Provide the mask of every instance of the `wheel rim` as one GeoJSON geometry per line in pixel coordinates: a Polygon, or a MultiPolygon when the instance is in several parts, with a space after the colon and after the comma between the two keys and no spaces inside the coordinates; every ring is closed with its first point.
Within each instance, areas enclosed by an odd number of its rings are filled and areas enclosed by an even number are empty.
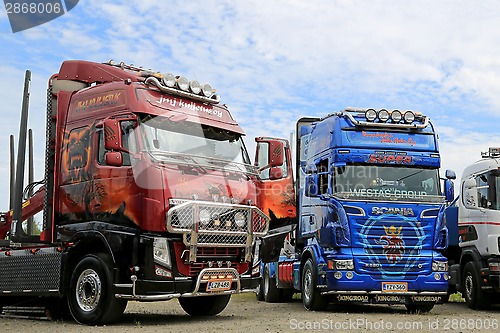
{"type": "Polygon", "coordinates": [[[306,269],[306,270],[304,273],[304,282],[303,280],[304,288],[303,294],[306,302],[309,302],[312,296],[312,271],[308,269],[306,269]]]}
{"type": "Polygon", "coordinates": [[[473,279],[471,274],[467,274],[466,278],[465,279],[465,292],[468,299],[470,300],[472,299],[473,291],[473,279]]]}
{"type": "Polygon", "coordinates": [[[102,293],[102,287],[100,278],[96,271],[89,269],[85,269],[80,275],[77,281],[76,290],[76,299],[79,306],[83,311],[88,312],[95,310],[100,300],[102,293]]]}

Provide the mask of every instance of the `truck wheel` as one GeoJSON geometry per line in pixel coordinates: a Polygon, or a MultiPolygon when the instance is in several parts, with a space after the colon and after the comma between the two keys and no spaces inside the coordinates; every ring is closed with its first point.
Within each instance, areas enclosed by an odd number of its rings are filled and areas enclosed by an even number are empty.
{"type": "Polygon", "coordinates": [[[230,299],[230,295],[215,295],[213,296],[187,297],[182,297],[178,299],[181,306],[185,312],[192,316],[214,316],[218,314],[223,311],[226,307],[230,299]]]}
{"type": "Polygon", "coordinates": [[[259,281],[259,285],[255,292],[256,296],[256,300],[259,301],[264,301],[264,284],[262,278],[260,278],[259,281]]]}
{"type": "Polygon", "coordinates": [[[424,303],[422,304],[406,304],[405,306],[408,312],[413,314],[418,313],[426,313],[430,312],[433,308],[435,304],[433,303],[424,303]]]}
{"type": "Polygon", "coordinates": [[[280,290],[277,288],[275,279],[271,278],[270,270],[269,265],[265,265],[263,281],[264,287],[263,289],[264,293],[264,300],[267,302],[271,303],[275,303],[279,302],[280,298],[280,290]]]}
{"type": "Polygon", "coordinates": [[[112,261],[110,256],[106,254],[99,254],[95,255],[87,255],[78,263],[73,272],[70,281],[68,300],[68,305],[72,315],[75,320],[80,323],[90,325],[101,325],[111,323],[119,319],[122,315],[127,304],[126,300],[117,299],[112,292],[113,288],[113,278],[112,261]]]}
{"type": "Polygon", "coordinates": [[[302,280],[302,299],[304,307],[308,310],[316,311],[320,310],[324,310],[328,305],[328,300],[325,296],[321,295],[317,288],[317,276],[312,259],[308,259],[305,264],[303,269],[302,280]]]}
{"type": "Polygon", "coordinates": [[[472,262],[468,262],[464,267],[463,284],[464,297],[466,302],[467,306],[472,309],[487,309],[491,306],[491,302],[487,294],[481,289],[480,276],[472,262]]]}

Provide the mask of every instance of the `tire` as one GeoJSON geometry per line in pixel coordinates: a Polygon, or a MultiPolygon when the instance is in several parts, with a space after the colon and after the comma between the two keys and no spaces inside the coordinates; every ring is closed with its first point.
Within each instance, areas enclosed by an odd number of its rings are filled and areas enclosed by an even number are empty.
{"type": "Polygon", "coordinates": [[[465,299],[467,306],[472,309],[482,310],[490,308],[491,302],[488,295],[481,289],[481,282],[479,273],[472,262],[468,262],[464,267],[463,282],[463,296],[465,299]]]}
{"type": "Polygon", "coordinates": [[[302,279],[302,299],[304,307],[308,310],[314,311],[318,311],[326,309],[328,305],[328,300],[326,296],[321,295],[317,288],[317,274],[312,259],[308,259],[305,264],[303,268],[302,279]]]}
{"type": "Polygon", "coordinates": [[[424,303],[422,304],[406,304],[405,306],[408,312],[413,314],[418,313],[426,313],[430,312],[433,308],[435,304],[433,303],[424,303]]]}
{"type": "Polygon", "coordinates": [[[255,293],[256,295],[256,300],[259,301],[264,301],[264,286],[263,279],[261,278],[258,280],[260,281],[259,284],[258,288],[257,288],[255,293]]]}
{"type": "Polygon", "coordinates": [[[186,313],[192,316],[214,316],[218,314],[223,311],[226,307],[230,299],[230,295],[215,295],[213,296],[187,297],[182,297],[178,299],[181,306],[186,313]]]}
{"type": "Polygon", "coordinates": [[[70,281],[69,292],[67,296],[68,300],[68,306],[72,316],[78,323],[90,325],[102,325],[111,323],[117,321],[122,315],[127,304],[126,300],[116,299],[112,291],[113,289],[113,276],[112,261],[110,256],[106,254],[98,254],[96,255],[87,255],[78,263],[73,272],[70,281]]]}
{"type": "Polygon", "coordinates": [[[263,281],[264,286],[263,288],[264,296],[264,300],[269,303],[276,303],[280,301],[280,290],[277,288],[275,279],[271,278],[269,265],[265,265],[263,281]]]}

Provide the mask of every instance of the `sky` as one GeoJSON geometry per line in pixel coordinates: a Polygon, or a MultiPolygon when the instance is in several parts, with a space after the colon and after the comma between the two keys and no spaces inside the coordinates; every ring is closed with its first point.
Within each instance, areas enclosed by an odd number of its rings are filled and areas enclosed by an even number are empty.
{"type": "Polygon", "coordinates": [[[431,119],[439,136],[443,175],[446,168],[456,171],[459,179],[465,166],[477,160],[491,146],[500,146],[500,8],[497,1],[431,0],[400,1],[396,0],[249,0],[245,1],[223,0],[186,1],[174,0],[81,0],[71,11],[53,21],[13,34],[4,7],[0,7],[0,84],[1,113],[3,129],[0,133],[0,211],[8,210],[9,166],[9,135],[18,133],[25,70],[32,70],[29,125],[34,131],[35,179],[43,179],[45,140],[45,104],[47,81],[65,59],[76,59],[104,62],[111,59],[210,83],[218,92],[246,133],[246,145],[253,160],[255,136],[269,136],[289,138],[297,120],[304,116],[323,116],[347,107],[382,108],[420,111],[431,119]]]}

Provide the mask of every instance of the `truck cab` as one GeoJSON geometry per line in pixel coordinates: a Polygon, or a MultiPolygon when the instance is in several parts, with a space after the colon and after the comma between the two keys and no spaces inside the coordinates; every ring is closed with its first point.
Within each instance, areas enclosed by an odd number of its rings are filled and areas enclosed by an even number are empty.
{"type": "Polygon", "coordinates": [[[460,196],[457,201],[458,211],[458,218],[454,215],[447,216],[447,220],[450,227],[458,228],[458,239],[459,249],[455,256],[459,258],[456,263],[450,267],[451,285],[461,292],[466,301],[468,307],[475,309],[488,309],[492,303],[498,302],[496,297],[500,291],[500,148],[491,147],[489,151],[482,154],[482,159],[465,168],[460,183],[460,196]]]}
{"type": "MultiPolygon", "coordinates": [[[[403,304],[411,311],[429,311],[446,296],[448,275],[447,259],[441,254],[448,244],[448,234],[444,218],[445,199],[439,175],[440,157],[436,133],[428,117],[414,111],[359,109],[348,108],[321,118],[302,118],[297,123],[296,161],[297,227],[294,236],[295,251],[267,264],[272,287],[301,291],[305,309],[320,310],[331,302],[343,302],[403,304]]],[[[447,179],[445,188],[449,193],[450,183],[447,179]]]]}
{"type": "MultiPolygon", "coordinates": [[[[66,303],[77,322],[93,325],[114,322],[122,314],[127,301],[158,301],[178,298],[183,309],[190,315],[216,315],[226,307],[232,294],[253,291],[258,284],[259,272],[251,272],[256,241],[267,233],[271,218],[263,210],[260,188],[272,186],[280,177],[261,179],[260,170],[251,164],[243,139],[244,132],[211,86],[168,73],[161,73],[122,63],[98,63],[68,59],[49,80],[47,96],[47,143],[45,177],[39,189],[27,200],[22,199],[24,171],[18,168],[14,209],[2,215],[0,229],[1,247],[0,264],[9,267],[0,274],[0,304],[18,303],[22,299],[40,299],[55,298],[66,303]],[[44,216],[40,235],[33,235],[26,231],[26,220],[41,210],[44,216]],[[32,267],[45,267],[35,273],[32,267]]],[[[268,167],[273,171],[280,163],[268,152],[268,167]]]]}

